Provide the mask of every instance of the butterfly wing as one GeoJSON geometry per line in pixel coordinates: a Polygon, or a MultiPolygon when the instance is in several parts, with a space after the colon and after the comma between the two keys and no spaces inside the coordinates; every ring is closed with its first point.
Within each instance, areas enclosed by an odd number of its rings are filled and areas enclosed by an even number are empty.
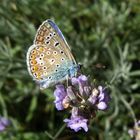
{"type": "Polygon", "coordinates": [[[59,29],[51,20],[46,20],[48,21],[43,22],[41,26],[39,28],[35,37],[34,44],[29,49],[27,53],[27,60],[28,70],[30,74],[34,79],[38,83],[39,83],[41,88],[45,88],[49,87],[49,86],[59,82],[66,78],[66,77],[69,73],[69,70],[75,66],[76,64],[75,60],[65,39],[63,35],[59,29]]]}
{"type": "Polygon", "coordinates": [[[67,57],[72,61],[73,61],[74,64],[76,64],[76,62],[71,52],[71,50],[61,31],[54,22],[49,19],[45,21],[44,21],[40,26],[37,32],[35,37],[34,44],[44,44],[48,46],[51,46],[56,47],[62,50],[62,52],[64,52],[67,57]]]}
{"type": "Polygon", "coordinates": [[[72,62],[69,60],[68,59],[64,53],[62,54],[57,48],[53,48],[45,45],[32,45],[29,49],[27,55],[27,62],[28,70],[30,74],[36,82],[40,84],[40,86],[45,88],[56,83],[65,79],[66,75],[68,75],[69,67],[70,66],[72,65],[72,62]]]}

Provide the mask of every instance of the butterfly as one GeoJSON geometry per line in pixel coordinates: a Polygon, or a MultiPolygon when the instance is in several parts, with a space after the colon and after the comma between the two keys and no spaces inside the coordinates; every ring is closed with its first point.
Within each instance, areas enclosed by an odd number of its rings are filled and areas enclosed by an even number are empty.
{"type": "Polygon", "coordinates": [[[42,23],[38,29],[32,46],[30,46],[27,52],[27,59],[26,57],[28,71],[35,81],[39,84],[41,89],[47,88],[65,80],[69,78],[77,75],[78,67],[79,67],[74,58],[71,52],[71,50],[62,33],[55,23],[52,20],[48,19],[42,23]]]}

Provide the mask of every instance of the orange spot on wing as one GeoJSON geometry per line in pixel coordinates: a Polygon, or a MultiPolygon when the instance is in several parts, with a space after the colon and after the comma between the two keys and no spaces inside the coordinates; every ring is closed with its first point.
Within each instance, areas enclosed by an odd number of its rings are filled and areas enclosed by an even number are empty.
{"type": "Polygon", "coordinates": [[[34,59],[29,62],[31,63],[29,64],[34,65],[38,62],[34,59]]]}
{"type": "Polygon", "coordinates": [[[37,41],[42,42],[44,39],[42,36],[37,36],[37,41]]]}
{"type": "Polygon", "coordinates": [[[32,50],[31,55],[37,55],[38,54],[37,50],[33,49],[35,50],[32,50]]]}
{"type": "Polygon", "coordinates": [[[31,54],[30,57],[31,59],[35,59],[35,55],[33,54],[31,54]]]}
{"type": "Polygon", "coordinates": [[[44,31],[42,31],[38,32],[39,35],[44,36],[45,35],[44,31]]]}
{"type": "Polygon", "coordinates": [[[36,79],[41,80],[42,80],[41,73],[42,72],[37,72],[36,75],[36,79]]]}
{"type": "Polygon", "coordinates": [[[38,70],[38,66],[34,66],[31,70],[32,72],[36,72],[38,70]]]}
{"type": "Polygon", "coordinates": [[[45,50],[43,47],[39,47],[39,51],[42,52],[45,50]]]}
{"type": "Polygon", "coordinates": [[[42,26],[41,29],[42,30],[45,32],[46,30],[47,32],[47,28],[44,26],[42,26]]]}

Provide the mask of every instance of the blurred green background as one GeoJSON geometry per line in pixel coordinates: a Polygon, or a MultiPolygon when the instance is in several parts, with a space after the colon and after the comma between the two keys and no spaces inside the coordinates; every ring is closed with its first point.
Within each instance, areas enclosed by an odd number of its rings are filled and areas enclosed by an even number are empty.
{"type": "Polygon", "coordinates": [[[81,1],[69,0],[70,1],[62,0],[0,0],[0,115],[9,118],[13,124],[3,132],[0,133],[0,140],[47,140],[51,139],[66,140],[70,140],[74,139],[81,140],[129,140],[131,139],[128,133],[129,128],[133,128],[134,122],[140,119],[140,114],[139,110],[140,106],[140,47],[140,0],[85,0],[81,1]],[[82,70],[85,75],[90,75],[90,77],[103,85],[108,85],[111,98],[110,107],[109,111],[105,112],[98,112],[96,117],[90,123],[89,130],[86,134],[83,130],[76,133],[65,127],[63,119],[68,117],[68,112],[64,111],[57,111],[53,103],[54,99],[53,94],[53,87],[43,91],[39,91],[39,88],[28,74],[26,63],[26,53],[30,45],[32,45],[35,34],[37,29],[42,22],[48,18],[54,20],[54,21],[62,31],[67,41],[70,45],[73,53],[77,61],[83,64],[82,70]],[[98,63],[105,65],[106,69],[95,68],[98,63]]]}

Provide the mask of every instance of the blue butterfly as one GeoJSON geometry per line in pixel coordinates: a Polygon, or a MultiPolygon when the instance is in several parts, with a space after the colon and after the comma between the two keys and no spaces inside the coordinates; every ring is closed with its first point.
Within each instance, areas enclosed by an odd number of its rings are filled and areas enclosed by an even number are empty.
{"type": "Polygon", "coordinates": [[[49,19],[42,23],[37,31],[34,41],[33,45],[29,47],[27,54],[27,65],[29,73],[38,84],[39,84],[41,89],[47,88],[69,78],[77,75],[77,72],[79,67],[74,58],[71,52],[71,50],[62,33],[55,23],[49,19]]]}

